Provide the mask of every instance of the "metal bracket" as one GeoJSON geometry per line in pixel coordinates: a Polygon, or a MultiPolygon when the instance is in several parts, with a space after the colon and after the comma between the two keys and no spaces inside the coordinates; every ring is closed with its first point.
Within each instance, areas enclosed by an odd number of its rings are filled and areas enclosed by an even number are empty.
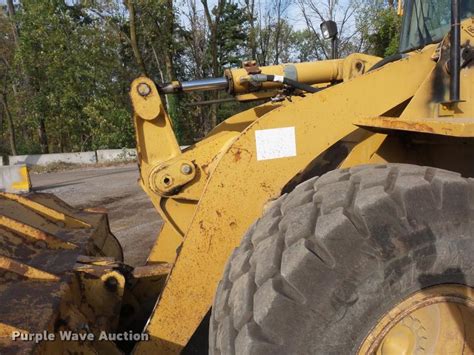
{"type": "Polygon", "coordinates": [[[249,75],[256,74],[260,74],[261,72],[261,70],[255,60],[250,60],[252,61],[245,61],[242,63],[242,67],[246,70],[249,75]]]}
{"type": "Polygon", "coordinates": [[[170,196],[174,194],[184,185],[193,180],[196,174],[196,168],[192,162],[184,159],[180,159],[171,163],[166,163],[166,165],[160,165],[152,170],[149,179],[149,184],[152,190],[162,196],[170,196]]]}

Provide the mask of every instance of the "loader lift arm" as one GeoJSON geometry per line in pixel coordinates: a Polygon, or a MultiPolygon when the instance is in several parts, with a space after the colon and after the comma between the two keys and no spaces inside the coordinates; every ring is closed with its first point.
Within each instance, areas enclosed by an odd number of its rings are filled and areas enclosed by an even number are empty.
{"type": "MultiPolygon", "coordinates": [[[[247,339],[253,339],[252,329],[243,327],[253,315],[252,273],[271,273],[282,266],[277,255],[267,263],[257,263],[243,247],[231,259],[231,264],[222,278],[225,263],[250,226],[247,238],[254,246],[265,245],[260,234],[271,235],[286,228],[305,236],[294,216],[285,220],[289,227],[274,221],[286,218],[272,201],[285,194],[290,206],[312,205],[307,211],[325,209],[310,198],[314,188],[297,195],[300,183],[330,170],[370,163],[408,163],[416,166],[400,169],[396,166],[378,165],[376,175],[363,178],[365,182],[385,191],[387,181],[395,181],[384,172],[406,171],[415,177],[417,192],[435,176],[432,167],[420,169],[419,165],[435,167],[443,180],[444,195],[461,183],[465,192],[471,184],[457,175],[474,176],[474,65],[472,55],[474,19],[461,13],[462,23],[453,22],[459,36],[442,35],[438,43],[429,44],[374,66],[381,59],[357,53],[340,60],[261,67],[249,62],[241,69],[228,70],[223,78],[157,85],[150,78],[140,77],[132,83],[130,94],[133,106],[141,184],[165,222],[145,265],[133,269],[123,264],[121,247],[109,231],[106,217],[98,211],[77,211],[51,196],[37,194],[26,198],[0,194],[0,240],[2,244],[0,263],[3,316],[0,325],[0,346],[13,352],[20,345],[6,338],[12,331],[36,333],[44,328],[53,333],[63,329],[78,331],[146,331],[151,339],[135,343],[134,353],[179,353],[188,343],[209,312],[219,279],[232,283],[232,287],[220,287],[213,310],[214,324],[223,329],[222,319],[232,319],[229,330],[247,332],[247,339]],[[276,94],[293,95],[291,101],[270,101],[229,118],[214,129],[201,141],[181,152],[160,95],[206,89],[226,90],[240,101],[268,98],[276,94]],[[33,308],[34,322],[30,322],[27,307],[33,308]],[[250,225],[266,211],[256,228],[250,225]],[[453,57],[460,60],[459,67],[452,64],[453,57]],[[227,312],[226,317],[218,317],[219,312],[227,312]],[[452,170],[447,175],[439,169],[452,170]]],[[[20,344],[24,351],[61,352],[65,351],[118,353],[123,343],[93,342],[49,342],[20,344]]],[[[358,184],[358,168],[341,172],[358,184]]],[[[456,211],[456,203],[467,199],[464,192],[445,210],[456,211]]],[[[431,3],[426,0],[409,0],[406,6],[431,3]]],[[[330,191],[325,195],[336,200],[343,197],[330,191]]],[[[379,334],[375,332],[376,341],[365,344],[373,348],[379,340],[379,334]]],[[[463,6],[473,2],[460,0],[463,6]]],[[[235,334],[226,339],[236,340],[235,334]]]]}
{"type": "MultiPolygon", "coordinates": [[[[222,123],[207,138],[181,153],[176,149],[164,149],[163,143],[172,137],[171,124],[159,100],[158,89],[151,83],[153,97],[149,99],[138,94],[136,89],[145,78],[138,78],[132,86],[131,95],[135,110],[135,122],[137,129],[137,143],[141,174],[141,184],[166,222],[148,259],[149,263],[167,262],[174,265],[146,328],[154,341],[138,343],[135,352],[177,353],[185,346],[208,311],[225,261],[248,227],[261,213],[265,202],[279,196],[283,187],[317,157],[321,156],[327,149],[345,138],[358,135],[357,143],[365,143],[370,149],[362,154],[372,154],[382,143],[381,135],[373,135],[356,127],[353,123],[354,119],[380,116],[412,98],[435,66],[435,62],[430,59],[436,47],[431,46],[397,63],[327,88],[303,98],[295,97],[291,103],[265,104],[239,114],[222,123]],[[279,139],[288,140],[295,145],[296,155],[275,159],[259,159],[258,131],[264,134],[273,130],[281,134],[279,139]],[[152,115],[143,118],[140,109],[146,106],[147,99],[157,104],[152,115]],[[183,166],[191,165],[190,174],[183,174],[183,166]],[[391,95],[378,95],[375,101],[373,95],[389,91],[391,95]]],[[[379,58],[363,56],[365,67],[370,68],[379,58]]],[[[357,67],[353,60],[347,68],[357,67]]]]}
{"type": "MultiPolygon", "coordinates": [[[[295,64],[297,73],[309,73],[303,75],[305,84],[326,87],[321,91],[294,98],[292,102],[267,103],[231,117],[213,130],[204,140],[180,153],[175,139],[172,151],[162,143],[173,139],[171,123],[159,99],[160,89],[147,78],[138,78],[132,86],[131,95],[134,108],[141,176],[141,184],[166,222],[148,259],[148,263],[171,263],[173,267],[146,328],[154,341],[138,343],[135,352],[150,351],[177,353],[186,345],[208,311],[225,262],[250,224],[261,214],[266,202],[278,197],[284,187],[303,171],[316,166],[319,173],[329,170],[325,157],[332,149],[343,147],[344,152],[331,162],[343,167],[365,162],[411,161],[407,152],[390,153],[391,146],[397,145],[396,139],[385,134],[398,130],[472,138],[472,123],[468,117],[472,114],[471,76],[463,77],[460,84],[467,101],[448,104],[450,75],[444,69],[450,55],[434,44],[406,55],[403,59],[372,71],[366,71],[381,59],[357,54],[342,60],[295,64]],[[279,150],[259,138],[277,131],[277,142],[294,147],[293,153],[262,156],[262,149],[279,150]],[[151,86],[151,98],[139,95],[137,88],[143,81],[151,86]],[[459,120],[459,133],[446,131],[450,121],[463,117],[465,121],[459,120]],[[433,82],[444,82],[433,92],[433,82]],[[154,114],[142,113],[145,107],[154,114]],[[382,148],[389,153],[375,153],[382,148]],[[327,85],[336,80],[338,85],[327,85]]],[[[222,79],[218,86],[243,99],[260,98],[249,84],[249,72],[243,68],[226,73],[227,86],[222,79]]],[[[262,67],[260,73],[270,75],[285,75],[285,66],[262,67]]],[[[188,85],[176,83],[160,88],[166,92],[181,91],[188,85]]],[[[264,81],[259,89],[265,91],[278,89],[281,83],[264,81]]],[[[471,24],[467,19],[463,24],[462,44],[473,36],[466,30],[471,24]]],[[[472,71],[463,71],[472,76],[472,71]]]]}

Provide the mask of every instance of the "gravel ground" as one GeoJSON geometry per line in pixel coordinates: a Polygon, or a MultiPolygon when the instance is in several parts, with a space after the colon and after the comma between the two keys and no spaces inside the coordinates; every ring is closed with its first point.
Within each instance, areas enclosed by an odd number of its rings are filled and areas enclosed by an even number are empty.
{"type": "Polygon", "coordinates": [[[152,204],[137,182],[139,176],[136,164],[130,164],[124,166],[116,167],[86,168],[59,172],[36,174],[31,174],[31,179],[34,191],[54,194],[75,208],[98,207],[103,207],[107,209],[112,232],[119,240],[124,250],[125,262],[131,265],[140,265],[145,263],[146,259],[159,231],[162,221],[152,204]]]}

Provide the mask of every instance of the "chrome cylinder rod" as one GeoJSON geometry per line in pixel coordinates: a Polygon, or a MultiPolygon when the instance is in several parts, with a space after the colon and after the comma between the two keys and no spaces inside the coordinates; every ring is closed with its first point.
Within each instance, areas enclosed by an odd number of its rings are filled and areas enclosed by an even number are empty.
{"type": "Polygon", "coordinates": [[[226,90],[228,86],[228,80],[224,77],[219,78],[210,78],[181,82],[181,90],[185,92],[198,91],[221,90],[226,90]]]}
{"type": "Polygon", "coordinates": [[[227,90],[228,86],[228,80],[224,77],[219,78],[209,78],[189,81],[181,82],[176,82],[165,84],[158,84],[159,92],[163,94],[170,94],[182,92],[208,91],[213,90],[227,90]]]}

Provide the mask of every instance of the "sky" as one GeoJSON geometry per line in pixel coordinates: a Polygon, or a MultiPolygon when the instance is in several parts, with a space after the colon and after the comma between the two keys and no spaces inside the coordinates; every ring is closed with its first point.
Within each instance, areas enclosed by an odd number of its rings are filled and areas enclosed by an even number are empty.
{"type": "MultiPolygon", "coordinates": [[[[300,30],[306,28],[306,24],[298,4],[293,0],[294,4],[290,5],[287,12],[286,17],[289,23],[293,26],[295,30],[300,30]]],[[[186,0],[177,0],[174,5],[180,10],[184,10],[186,0]]],[[[341,0],[337,2],[343,8],[347,5],[350,0],[341,0]]],[[[265,2],[270,0],[257,0],[257,4],[260,4],[261,8],[265,8],[265,2]]],[[[213,7],[217,2],[217,0],[209,0],[210,7],[213,7]]],[[[202,6],[200,0],[196,1],[198,7],[202,12],[202,6]]],[[[81,0],[66,0],[66,3],[73,3],[81,0]]],[[[6,0],[0,0],[0,5],[6,5],[6,0]]],[[[181,16],[181,20],[184,24],[186,22],[186,18],[183,16],[181,16]]],[[[14,0],[14,4],[18,2],[18,0],[14,0]]],[[[328,0],[323,0],[321,2],[325,2],[328,0]]]]}

